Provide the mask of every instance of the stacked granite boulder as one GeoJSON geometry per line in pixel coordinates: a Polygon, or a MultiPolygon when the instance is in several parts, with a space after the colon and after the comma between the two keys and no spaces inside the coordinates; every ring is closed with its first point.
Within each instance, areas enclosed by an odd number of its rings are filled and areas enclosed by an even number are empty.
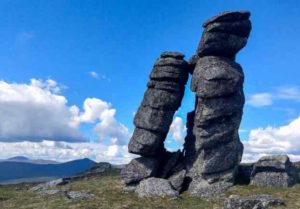
{"type": "MultiPolygon", "coordinates": [[[[144,95],[144,97],[134,119],[134,123],[136,127],[128,145],[128,149],[130,153],[141,155],[142,157],[133,160],[122,170],[121,177],[124,183],[128,186],[139,183],[140,181],[149,177],[154,177],[167,178],[176,173],[176,167],[181,166],[177,165],[182,155],[180,151],[173,153],[166,151],[164,147],[164,141],[166,137],[173,119],[176,110],[180,107],[189,73],[188,63],[184,59],[184,55],[177,52],[165,52],[158,58],[150,75],[150,80],[147,84],[148,88],[144,95]]],[[[150,184],[141,184],[144,185],[153,185],[154,181],[160,183],[153,178],[150,184]]],[[[170,192],[170,194],[178,194],[175,192],[170,192]]]]}
{"type": "Polygon", "coordinates": [[[124,182],[126,191],[136,191],[139,196],[162,196],[177,197],[180,191],[188,189],[191,195],[206,197],[221,193],[234,184],[235,178],[243,151],[243,146],[239,138],[238,131],[243,112],[244,98],[243,88],[244,76],[241,66],[235,62],[236,53],[245,46],[251,30],[250,13],[242,11],[226,12],[210,19],[203,25],[205,29],[196,53],[188,63],[184,59],[184,55],[177,52],[165,52],[158,58],[150,75],[150,80],[142,102],[134,118],[135,129],[128,146],[129,152],[142,156],[133,160],[121,171],[121,178],[124,182]],[[164,148],[164,142],[170,127],[175,112],[180,107],[189,73],[192,74],[191,90],[196,93],[195,110],[187,114],[187,133],[183,151],[169,152],[164,148]]]}
{"type": "Polygon", "coordinates": [[[274,186],[281,187],[288,187],[292,186],[298,182],[298,172],[296,167],[290,161],[287,155],[279,155],[277,156],[267,156],[260,158],[258,162],[256,162],[253,168],[251,175],[251,184],[257,186],[270,187],[274,186]]]}
{"type": "Polygon", "coordinates": [[[193,74],[191,86],[191,90],[196,93],[196,103],[193,132],[195,137],[194,150],[186,149],[185,154],[190,157],[189,151],[192,151],[194,156],[193,166],[188,170],[191,181],[189,188],[190,194],[197,196],[211,196],[219,193],[223,193],[227,188],[233,185],[237,171],[243,152],[243,146],[240,141],[238,131],[243,112],[244,99],[243,86],[244,76],[242,68],[235,60],[235,54],[246,45],[249,34],[251,30],[251,24],[249,20],[250,12],[226,12],[210,19],[202,25],[205,29],[196,54],[197,60],[193,74]]]}

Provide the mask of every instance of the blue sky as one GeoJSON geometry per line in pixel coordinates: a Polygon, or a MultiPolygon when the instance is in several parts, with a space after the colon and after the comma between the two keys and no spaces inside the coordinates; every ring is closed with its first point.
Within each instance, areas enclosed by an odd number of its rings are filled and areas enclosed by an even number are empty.
{"type": "MultiPolygon", "coordinates": [[[[273,128],[285,126],[300,116],[299,102],[300,98],[299,60],[300,54],[300,2],[296,0],[242,0],[234,0],[228,1],[222,0],[180,1],[176,0],[170,1],[153,0],[149,1],[120,1],[108,0],[72,1],[54,0],[50,1],[20,0],[1,0],[0,5],[0,45],[0,79],[7,84],[29,84],[32,78],[45,81],[49,79],[57,82],[60,89],[59,95],[63,96],[67,101],[67,107],[75,105],[82,111],[84,101],[88,98],[97,98],[112,104],[112,108],[116,109],[115,118],[119,124],[127,127],[130,133],[133,129],[133,116],[140,103],[145,90],[149,74],[155,60],[163,51],[175,50],[185,53],[187,60],[194,52],[200,39],[202,31],[202,23],[210,17],[226,10],[248,10],[252,13],[251,18],[253,29],[246,48],[239,53],[237,61],[243,66],[246,78],[244,88],[248,102],[246,106],[241,128],[241,138],[247,141],[251,130],[272,126],[273,128]],[[97,73],[92,77],[91,72],[97,73]]],[[[194,102],[194,96],[187,85],[185,97],[181,108],[176,114],[185,122],[186,113],[192,110],[194,102]]],[[[92,141],[98,140],[94,130],[95,124],[90,121],[81,124],[78,128],[82,135],[92,141]]],[[[174,141],[167,145],[174,149],[181,147],[180,143],[174,141]]],[[[103,144],[109,145],[110,140],[103,140],[103,144]]]]}

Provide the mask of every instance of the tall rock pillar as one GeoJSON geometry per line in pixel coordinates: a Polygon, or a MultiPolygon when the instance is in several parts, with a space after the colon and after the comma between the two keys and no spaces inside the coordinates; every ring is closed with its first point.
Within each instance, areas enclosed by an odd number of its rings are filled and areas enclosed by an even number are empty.
{"type": "Polygon", "coordinates": [[[189,148],[185,150],[185,155],[189,157],[189,162],[193,161],[188,174],[191,179],[189,190],[190,194],[197,196],[212,196],[219,193],[223,193],[227,188],[233,185],[237,168],[242,156],[243,150],[243,146],[239,138],[238,130],[242,117],[244,102],[243,84],[244,80],[244,76],[242,68],[235,60],[236,53],[245,46],[251,30],[250,13],[245,11],[238,11],[236,12],[226,12],[210,19],[203,24],[204,30],[196,55],[193,59],[195,66],[192,79],[191,90],[196,93],[196,106],[194,118],[193,131],[195,138],[192,146],[187,142],[189,148]]]}

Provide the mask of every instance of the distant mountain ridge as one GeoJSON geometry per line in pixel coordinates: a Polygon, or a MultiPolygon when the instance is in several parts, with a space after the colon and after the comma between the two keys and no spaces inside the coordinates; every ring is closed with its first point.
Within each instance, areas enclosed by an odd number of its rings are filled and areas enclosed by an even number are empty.
{"type": "Polygon", "coordinates": [[[25,160],[23,161],[27,160],[31,160],[30,159],[24,156],[16,156],[14,157],[13,157],[6,159],[7,161],[20,160],[25,160]]]}
{"type": "Polygon", "coordinates": [[[11,161],[16,162],[25,162],[37,164],[59,164],[60,162],[55,161],[51,160],[37,159],[31,159],[24,156],[14,156],[16,157],[7,158],[9,159],[0,160],[0,162],[8,161],[13,162],[11,161]]]}
{"type": "MultiPolygon", "coordinates": [[[[87,158],[78,160],[71,161],[63,163],[48,163],[50,164],[42,163],[37,163],[30,159],[20,156],[19,156],[5,160],[0,161],[0,184],[3,184],[11,182],[16,183],[27,181],[31,181],[38,180],[42,181],[44,179],[48,180],[52,179],[68,177],[84,171],[89,169],[95,165],[95,162],[87,158]]],[[[43,159],[38,161],[44,161],[43,159]]]]}

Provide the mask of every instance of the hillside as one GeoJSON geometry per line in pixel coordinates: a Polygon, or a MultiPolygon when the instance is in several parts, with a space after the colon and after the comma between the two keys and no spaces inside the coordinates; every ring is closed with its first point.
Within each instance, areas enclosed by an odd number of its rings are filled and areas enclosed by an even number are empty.
{"type": "Polygon", "coordinates": [[[64,163],[56,164],[40,164],[27,162],[13,161],[6,161],[0,162],[0,183],[14,183],[26,181],[41,181],[58,178],[64,177],[68,177],[88,169],[92,167],[96,163],[88,159],[82,159],[80,160],[76,160],[64,163]]]}
{"type": "MultiPolygon", "coordinates": [[[[222,209],[223,199],[215,199],[211,201],[198,198],[191,198],[185,193],[182,194],[181,198],[174,200],[158,198],[146,198],[142,199],[137,197],[134,193],[122,193],[122,186],[119,180],[119,169],[114,169],[100,176],[88,178],[84,180],[75,181],[63,186],[58,186],[52,189],[59,189],[65,191],[84,191],[94,195],[91,200],[77,201],[72,201],[59,195],[48,195],[44,196],[27,190],[30,186],[26,185],[4,186],[0,186],[0,209],[27,209],[31,208],[56,209],[64,209],[68,208],[77,209],[104,209],[108,208],[121,209],[145,209],[149,208],[172,209],[222,209]]],[[[300,186],[299,184],[291,188],[286,189],[278,188],[261,188],[250,186],[234,186],[226,193],[226,197],[232,194],[244,195],[257,194],[271,194],[281,198],[285,201],[287,209],[300,209],[300,186]]]]}

